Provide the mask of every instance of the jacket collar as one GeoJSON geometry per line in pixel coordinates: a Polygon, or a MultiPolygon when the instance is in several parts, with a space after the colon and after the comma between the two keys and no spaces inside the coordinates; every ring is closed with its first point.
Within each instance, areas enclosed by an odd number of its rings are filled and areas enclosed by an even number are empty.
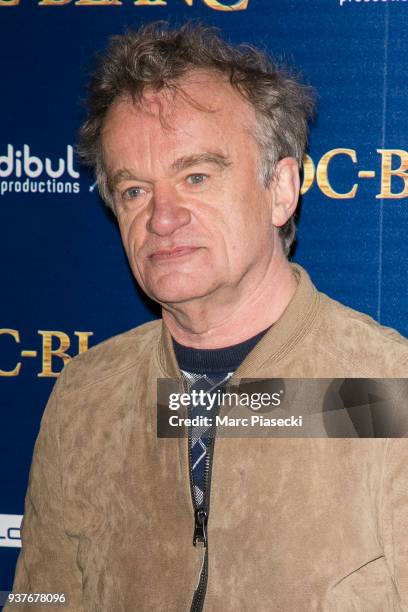
{"type": "MultiPolygon", "coordinates": [[[[310,330],[317,314],[319,305],[319,294],[306,271],[300,266],[296,264],[291,264],[294,274],[297,278],[298,284],[295,294],[280,318],[275,322],[267,333],[248,355],[234,374],[234,378],[257,376],[260,370],[264,365],[278,362],[294,349],[310,330]]],[[[162,320],[161,336],[158,343],[157,354],[160,368],[166,377],[179,378],[181,375],[174,352],[170,333],[162,320]]]]}

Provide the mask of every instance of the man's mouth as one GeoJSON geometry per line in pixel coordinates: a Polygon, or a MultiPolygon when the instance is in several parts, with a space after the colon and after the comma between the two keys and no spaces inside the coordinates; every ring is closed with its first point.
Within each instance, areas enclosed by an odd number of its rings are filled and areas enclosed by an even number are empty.
{"type": "Polygon", "coordinates": [[[164,249],[158,250],[154,252],[150,255],[150,259],[154,262],[170,261],[186,256],[190,255],[197,251],[199,247],[184,246],[180,246],[169,249],[164,249]]]}

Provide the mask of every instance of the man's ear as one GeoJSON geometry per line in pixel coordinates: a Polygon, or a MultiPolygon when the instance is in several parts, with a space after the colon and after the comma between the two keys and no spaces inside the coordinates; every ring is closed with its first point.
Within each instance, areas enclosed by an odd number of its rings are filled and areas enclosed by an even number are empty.
{"type": "Polygon", "coordinates": [[[272,211],[272,222],[275,227],[282,227],[286,222],[294,213],[298,203],[300,187],[299,167],[297,161],[291,157],[285,157],[277,163],[273,180],[270,186],[274,193],[274,201],[272,211]]]}

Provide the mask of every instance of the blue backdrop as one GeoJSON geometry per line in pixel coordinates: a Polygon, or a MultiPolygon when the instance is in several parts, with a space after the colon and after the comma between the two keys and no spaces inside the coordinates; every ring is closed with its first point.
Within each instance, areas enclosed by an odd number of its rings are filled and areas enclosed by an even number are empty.
{"type": "Polygon", "coordinates": [[[2,60],[0,156],[0,254],[1,258],[0,355],[1,458],[0,463],[0,590],[10,590],[20,543],[19,528],[32,451],[44,405],[64,360],[115,334],[158,316],[138,291],[128,269],[115,223],[100,202],[90,175],[79,165],[72,148],[84,113],[81,104],[94,52],[105,47],[108,36],[156,19],[168,19],[176,25],[193,18],[219,27],[226,38],[265,47],[279,60],[297,68],[318,91],[318,115],[312,129],[309,156],[305,161],[304,194],[299,220],[298,242],[294,258],[306,268],[319,288],[335,298],[408,335],[408,243],[406,239],[408,224],[408,128],[406,75],[408,71],[408,2],[399,0],[121,0],[0,0],[0,49],[2,60]]]}

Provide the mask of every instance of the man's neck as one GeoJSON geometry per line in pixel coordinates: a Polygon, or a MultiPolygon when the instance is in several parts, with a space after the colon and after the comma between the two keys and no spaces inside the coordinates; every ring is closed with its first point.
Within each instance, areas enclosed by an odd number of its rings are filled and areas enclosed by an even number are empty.
{"type": "Polygon", "coordinates": [[[267,271],[261,282],[253,286],[247,285],[245,290],[237,289],[231,293],[230,298],[220,302],[212,301],[195,300],[186,304],[163,308],[163,319],[173,338],[181,345],[204,349],[220,348],[235,345],[255,335],[275,323],[281,316],[291,300],[297,288],[297,281],[289,262],[283,259],[267,271]]]}

